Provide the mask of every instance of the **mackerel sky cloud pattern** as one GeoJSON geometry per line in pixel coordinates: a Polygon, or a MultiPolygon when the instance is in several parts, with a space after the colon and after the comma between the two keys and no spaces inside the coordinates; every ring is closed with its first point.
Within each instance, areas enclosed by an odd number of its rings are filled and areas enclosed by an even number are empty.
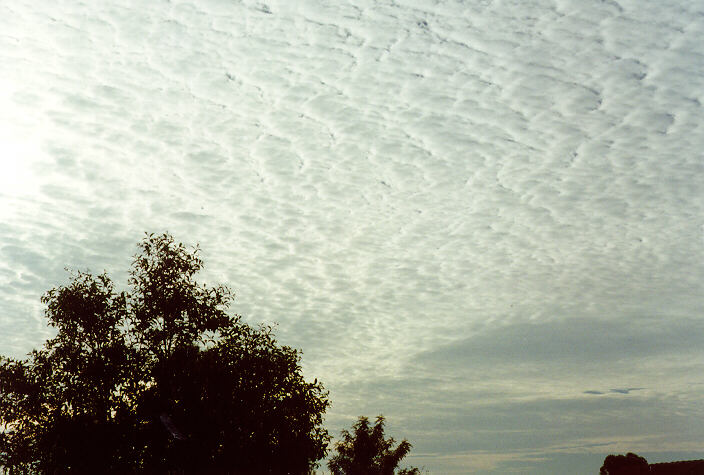
{"type": "Polygon", "coordinates": [[[251,322],[277,322],[281,342],[303,349],[305,373],[326,383],[334,403],[326,423],[335,434],[361,414],[387,416],[390,431],[415,443],[409,462],[437,473],[567,473],[594,473],[607,453],[633,451],[655,462],[688,453],[703,458],[704,272],[704,5],[690,0],[574,0],[362,1],[110,0],[16,0],[0,4],[0,353],[20,357],[49,337],[38,298],[47,290],[68,280],[64,267],[109,273],[122,283],[142,233],[170,231],[178,240],[202,246],[206,281],[230,283],[238,296],[234,310],[251,322]]]}

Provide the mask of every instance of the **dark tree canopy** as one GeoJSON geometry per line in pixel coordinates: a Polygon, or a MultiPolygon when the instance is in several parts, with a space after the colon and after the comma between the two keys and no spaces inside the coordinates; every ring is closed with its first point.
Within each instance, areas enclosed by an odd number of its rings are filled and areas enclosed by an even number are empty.
{"type": "Polygon", "coordinates": [[[353,433],[343,429],[341,434],[342,440],[336,443],[335,448],[336,454],[328,461],[328,466],[333,475],[395,475],[418,475],[422,472],[417,468],[407,468],[396,472],[399,463],[410,451],[413,446],[405,439],[394,448],[395,442],[394,438],[384,439],[384,417],[380,415],[376,419],[375,424],[371,426],[368,417],[360,417],[352,427],[353,433]]]}
{"type": "Polygon", "coordinates": [[[270,327],[253,328],[226,312],[233,295],[225,286],[208,287],[193,280],[202,265],[197,247],[191,250],[165,234],[146,236],[139,246],[129,277],[130,292],[117,292],[109,276],[77,272],[69,284],[49,291],[43,296],[49,325],[57,329],[57,335],[23,360],[0,357],[0,464],[14,473],[185,473],[308,474],[325,455],[330,436],[322,426],[324,412],[329,407],[328,394],[320,383],[303,380],[299,351],[276,343],[270,327]]]}
{"type": "Polygon", "coordinates": [[[646,459],[633,453],[628,453],[625,455],[608,455],[605,459],[600,471],[600,475],[638,475],[650,473],[650,467],[646,459]]]}

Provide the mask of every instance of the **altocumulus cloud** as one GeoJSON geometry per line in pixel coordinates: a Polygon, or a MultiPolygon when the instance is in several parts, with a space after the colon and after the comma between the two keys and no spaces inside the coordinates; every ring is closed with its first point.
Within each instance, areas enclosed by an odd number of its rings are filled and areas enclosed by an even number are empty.
{"type": "Polygon", "coordinates": [[[700,44],[704,29],[704,10],[697,2],[665,1],[502,0],[418,2],[409,1],[161,1],[107,0],[86,5],[71,1],[16,0],[0,6],[0,353],[21,356],[46,337],[38,296],[66,279],[64,267],[109,272],[123,282],[135,244],[144,231],[170,231],[179,239],[203,247],[207,281],[231,283],[238,295],[236,311],[252,321],[278,322],[281,341],[303,349],[305,372],[328,383],[335,403],[327,423],[335,432],[361,414],[386,413],[392,432],[415,442],[412,461],[439,473],[465,473],[472,470],[565,473],[565,466],[591,473],[608,451],[687,451],[704,440],[694,422],[701,416],[701,386],[696,378],[704,356],[696,337],[702,334],[704,139],[704,62],[700,44]]]}

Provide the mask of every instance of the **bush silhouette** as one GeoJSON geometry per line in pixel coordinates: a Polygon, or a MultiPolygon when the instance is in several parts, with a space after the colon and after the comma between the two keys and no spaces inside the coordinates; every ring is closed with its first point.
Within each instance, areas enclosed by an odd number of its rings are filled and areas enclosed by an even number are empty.
{"type": "Polygon", "coordinates": [[[600,475],[638,475],[650,473],[650,467],[646,459],[633,453],[628,453],[625,455],[608,455],[605,459],[600,471],[600,475]]]}

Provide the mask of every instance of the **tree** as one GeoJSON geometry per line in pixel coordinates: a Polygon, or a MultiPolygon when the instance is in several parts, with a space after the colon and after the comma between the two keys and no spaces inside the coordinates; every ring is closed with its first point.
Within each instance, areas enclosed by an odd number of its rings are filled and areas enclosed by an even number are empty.
{"type": "Polygon", "coordinates": [[[646,459],[633,453],[628,453],[625,455],[608,455],[605,459],[600,471],[600,475],[638,475],[650,473],[650,467],[646,459]]]}
{"type": "MultiPolygon", "coordinates": [[[[384,417],[379,414],[373,427],[371,426],[368,418],[361,415],[352,427],[353,434],[346,430],[341,431],[342,440],[336,443],[335,448],[337,454],[330,459],[328,466],[333,475],[393,475],[401,460],[410,452],[412,445],[405,439],[394,448],[395,442],[394,438],[384,439],[384,417]]],[[[420,469],[413,467],[400,470],[397,475],[420,475],[420,469]]]]}
{"type": "Polygon", "coordinates": [[[322,425],[324,412],[329,406],[328,393],[319,381],[307,382],[302,376],[299,351],[276,343],[271,327],[251,327],[227,312],[233,293],[225,286],[210,287],[198,284],[193,277],[203,267],[197,246],[191,251],[168,235],[147,235],[141,242],[130,273],[130,292],[117,292],[107,274],[75,273],[70,283],[47,292],[43,297],[49,325],[57,329],[57,335],[23,360],[0,357],[0,465],[14,473],[125,473],[130,472],[173,473],[307,474],[326,454],[330,437],[322,425]]]}

